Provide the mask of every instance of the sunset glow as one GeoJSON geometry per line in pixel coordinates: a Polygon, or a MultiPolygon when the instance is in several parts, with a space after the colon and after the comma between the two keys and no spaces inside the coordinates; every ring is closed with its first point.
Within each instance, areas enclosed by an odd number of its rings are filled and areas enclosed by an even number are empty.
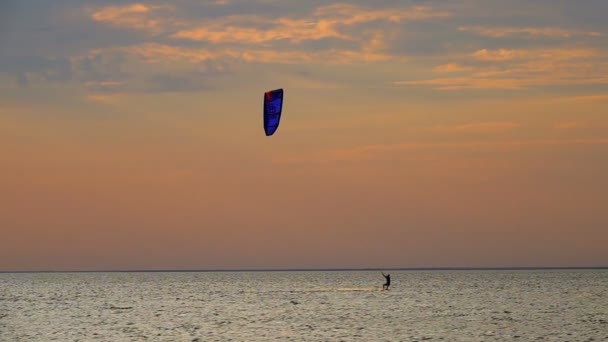
{"type": "Polygon", "coordinates": [[[0,271],[35,270],[203,269],[389,267],[608,266],[608,112],[608,2],[490,0],[365,2],[226,0],[127,3],[112,1],[7,1],[0,9],[0,271]],[[262,102],[265,91],[280,88],[286,90],[280,127],[271,138],[263,135],[262,102]]]}

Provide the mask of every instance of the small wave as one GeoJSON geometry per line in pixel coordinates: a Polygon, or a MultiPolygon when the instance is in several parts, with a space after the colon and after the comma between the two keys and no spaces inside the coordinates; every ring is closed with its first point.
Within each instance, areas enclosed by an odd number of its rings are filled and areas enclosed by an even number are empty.
{"type": "Polygon", "coordinates": [[[133,307],[129,306],[125,307],[115,306],[112,305],[108,308],[118,310],[126,310],[133,309],[133,307]]]}

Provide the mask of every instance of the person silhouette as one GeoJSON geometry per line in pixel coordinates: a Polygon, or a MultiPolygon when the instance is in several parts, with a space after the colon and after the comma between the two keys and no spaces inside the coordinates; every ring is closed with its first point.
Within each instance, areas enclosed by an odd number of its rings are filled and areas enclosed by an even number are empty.
{"type": "Polygon", "coordinates": [[[382,272],[381,272],[384,277],[385,277],[386,281],[385,285],[384,283],[383,286],[383,290],[388,290],[390,285],[390,274],[386,275],[382,272]]]}

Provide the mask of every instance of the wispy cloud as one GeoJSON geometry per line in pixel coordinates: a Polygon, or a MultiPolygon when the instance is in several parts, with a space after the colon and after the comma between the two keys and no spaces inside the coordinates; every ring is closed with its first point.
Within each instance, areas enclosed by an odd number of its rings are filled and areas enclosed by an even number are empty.
{"type": "MultiPolygon", "coordinates": [[[[354,4],[342,3],[320,6],[307,15],[266,16],[253,14],[220,16],[215,18],[203,18],[196,20],[175,17],[175,13],[163,13],[167,10],[175,11],[173,6],[155,6],[138,3],[124,6],[109,6],[96,9],[90,14],[93,20],[113,26],[159,33],[165,31],[171,38],[210,42],[216,44],[229,43],[256,44],[285,40],[294,43],[332,38],[354,41],[360,41],[362,32],[346,32],[356,26],[377,21],[392,23],[399,23],[405,21],[415,21],[451,17],[449,12],[437,10],[429,6],[398,7],[390,8],[366,7],[354,4]],[[171,32],[177,27],[181,27],[176,33],[171,32]]],[[[215,1],[216,5],[227,5],[226,1],[215,1]]]]}
{"type": "Polygon", "coordinates": [[[335,49],[319,52],[311,52],[303,50],[289,50],[285,51],[268,49],[251,49],[240,47],[217,48],[213,47],[208,49],[184,47],[153,43],[144,44],[112,49],[95,51],[95,53],[108,53],[112,51],[120,51],[139,58],[149,63],[181,62],[194,64],[211,60],[228,60],[232,59],[250,62],[296,64],[309,63],[336,64],[345,64],[357,62],[376,61],[391,59],[392,56],[364,48],[363,50],[343,50],[335,49]]]}
{"type": "Polygon", "coordinates": [[[463,62],[467,64],[467,70],[455,62],[436,67],[432,71],[445,73],[451,71],[466,72],[455,77],[434,78],[393,82],[395,85],[420,86],[430,86],[439,90],[490,89],[526,89],[532,87],[563,85],[581,85],[608,84],[608,67],[607,54],[603,51],[591,48],[555,49],[479,49],[462,58],[463,62]]]}
{"type": "Polygon", "coordinates": [[[443,18],[452,16],[452,14],[446,11],[437,10],[430,6],[415,6],[408,8],[388,8],[366,7],[353,4],[340,3],[319,7],[315,12],[316,17],[326,17],[333,21],[339,25],[350,25],[380,20],[386,20],[392,22],[400,22],[410,20],[422,20],[434,18],[443,18]]]}
{"type": "Polygon", "coordinates": [[[259,62],[292,61],[296,63],[337,61],[337,63],[347,63],[355,61],[381,61],[396,57],[386,52],[387,45],[386,29],[364,30],[356,29],[358,25],[375,22],[396,23],[450,17],[450,13],[425,6],[386,8],[367,7],[351,4],[336,4],[318,7],[307,15],[269,17],[255,14],[241,15],[232,15],[194,20],[164,17],[155,12],[172,7],[137,5],[104,7],[93,13],[92,18],[97,21],[132,29],[159,32],[165,29],[167,37],[173,39],[175,43],[149,42],[145,44],[131,47],[133,51],[144,47],[149,59],[152,59],[151,52],[158,52],[156,58],[180,58],[189,55],[192,59],[219,57],[224,56],[259,62]],[[349,43],[351,47],[336,46],[323,52],[304,49],[297,44],[307,41],[319,41],[325,39],[333,39],[349,43]],[[216,45],[205,50],[182,47],[178,42],[184,40],[210,43],[216,45]],[[291,43],[291,47],[280,44],[285,42],[291,43]],[[176,57],[169,55],[171,51],[177,53],[176,57]],[[178,25],[182,29],[172,32],[178,25]]]}
{"type": "Polygon", "coordinates": [[[181,30],[170,37],[217,43],[232,43],[237,42],[249,44],[256,44],[270,42],[278,40],[287,40],[293,43],[297,43],[308,40],[316,40],[332,38],[355,41],[359,40],[359,35],[346,32],[345,28],[376,21],[384,21],[394,23],[411,20],[421,20],[450,17],[450,13],[443,11],[439,11],[427,6],[416,6],[409,8],[389,8],[379,9],[372,7],[368,8],[352,4],[334,4],[317,8],[311,15],[303,17],[294,17],[286,16],[275,19],[259,16],[231,16],[209,20],[201,25],[188,29],[181,30]]]}
{"type": "Polygon", "coordinates": [[[155,44],[143,44],[134,46],[94,50],[83,56],[73,57],[71,61],[74,80],[82,82],[83,86],[92,94],[99,95],[147,92],[178,92],[201,91],[209,89],[209,79],[230,72],[224,65],[215,60],[216,56],[206,51],[190,50],[177,50],[171,47],[155,44]],[[186,68],[172,67],[172,64],[186,63],[190,66],[186,68]],[[147,64],[152,64],[159,63],[155,67],[141,68],[147,64]],[[134,68],[139,68],[139,72],[131,72],[134,68]]]}
{"type": "Polygon", "coordinates": [[[163,13],[163,10],[170,10],[175,9],[171,6],[165,5],[161,6],[157,5],[147,5],[140,3],[121,6],[110,6],[104,7],[94,10],[91,16],[95,21],[118,27],[142,30],[158,33],[163,32],[171,24],[177,21],[169,18],[167,13],[163,13]]]}
{"type": "Polygon", "coordinates": [[[606,101],[608,101],[608,94],[597,94],[593,95],[573,96],[562,98],[559,99],[563,101],[585,102],[606,101]]]}
{"type": "Polygon", "coordinates": [[[437,73],[455,73],[460,72],[471,71],[472,69],[471,67],[465,66],[455,63],[449,63],[447,64],[439,65],[433,68],[433,71],[437,73]]]}
{"type": "Polygon", "coordinates": [[[478,89],[526,89],[526,84],[518,79],[504,79],[478,78],[474,77],[470,78],[463,77],[461,78],[442,78],[426,80],[406,81],[397,81],[392,84],[400,86],[431,86],[438,90],[455,90],[478,89]]]}
{"type": "Polygon", "coordinates": [[[595,49],[498,49],[494,50],[482,49],[474,52],[470,55],[477,60],[494,62],[518,60],[543,60],[551,62],[578,59],[582,59],[596,57],[600,55],[599,51],[595,49]]]}
{"type": "Polygon", "coordinates": [[[110,105],[116,104],[120,101],[124,94],[118,93],[109,94],[103,93],[91,93],[86,96],[86,100],[90,102],[95,103],[110,105]]]}
{"type": "MultiPolygon", "coordinates": [[[[112,49],[114,50],[121,51],[141,58],[146,62],[156,63],[177,61],[181,62],[196,63],[219,58],[220,54],[207,49],[195,48],[189,48],[163,44],[153,43],[143,43],[145,44],[134,45],[121,48],[112,49]]],[[[102,50],[98,53],[104,53],[109,50],[102,50]]]]}
{"type": "Polygon", "coordinates": [[[603,36],[601,32],[561,29],[563,28],[547,27],[498,27],[476,26],[461,26],[458,31],[471,32],[483,36],[497,38],[501,38],[515,36],[542,37],[564,38],[568,38],[580,36],[587,37],[598,37],[603,36]]]}
{"type": "Polygon", "coordinates": [[[285,40],[295,43],[307,40],[318,40],[327,38],[350,39],[347,35],[339,33],[333,25],[326,21],[322,20],[315,22],[308,20],[285,18],[281,18],[273,20],[255,16],[235,16],[211,21],[208,24],[195,28],[180,31],[170,36],[173,38],[210,42],[215,44],[226,43],[233,43],[258,44],[281,40],[285,40]],[[266,29],[261,29],[252,25],[269,23],[273,27],[266,29]],[[248,22],[253,26],[239,26],[248,22]]]}
{"type": "MultiPolygon", "coordinates": [[[[68,78],[83,82],[85,87],[96,94],[126,92],[134,89],[154,91],[175,89],[182,91],[193,89],[205,89],[203,84],[185,75],[188,69],[193,76],[202,68],[207,68],[206,73],[227,74],[232,65],[237,67],[244,63],[319,64],[345,65],[355,63],[368,63],[392,60],[405,60],[404,56],[390,52],[392,33],[391,29],[398,29],[403,22],[449,18],[453,14],[428,6],[368,7],[354,4],[338,3],[313,7],[306,11],[278,13],[269,13],[253,10],[247,14],[239,11],[239,7],[228,1],[214,1],[206,3],[190,3],[186,7],[176,4],[163,5],[144,3],[90,7],[86,8],[90,21],[116,29],[124,29],[136,39],[92,49],[66,58],[71,66],[66,69],[74,72],[68,78]],[[164,77],[177,71],[180,75],[177,80],[164,77]],[[207,12],[221,9],[222,15],[211,15],[207,12]],[[155,64],[156,70],[145,68],[145,64],[155,64]],[[322,49],[309,45],[316,43],[327,47],[322,49]],[[194,14],[187,12],[185,8],[194,9],[194,14]],[[146,34],[133,36],[137,32],[142,32],[146,34]],[[160,79],[163,86],[157,86],[160,79]]],[[[22,73],[20,79],[27,83],[32,77],[32,73],[22,73]]]]}

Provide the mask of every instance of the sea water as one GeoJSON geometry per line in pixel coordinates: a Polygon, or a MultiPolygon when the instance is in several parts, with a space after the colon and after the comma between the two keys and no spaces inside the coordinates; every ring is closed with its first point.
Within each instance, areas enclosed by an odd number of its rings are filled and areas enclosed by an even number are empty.
{"type": "Polygon", "coordinates": [[[56,273],[0,273],[0,341],[324,341],[608,341],[608,270],[487,270],[483,271],[390,271],[392,282],[390,290],[382,291],[383,276],[378,272],[358,271],[312,272],[208,272],[56,273]]]}

